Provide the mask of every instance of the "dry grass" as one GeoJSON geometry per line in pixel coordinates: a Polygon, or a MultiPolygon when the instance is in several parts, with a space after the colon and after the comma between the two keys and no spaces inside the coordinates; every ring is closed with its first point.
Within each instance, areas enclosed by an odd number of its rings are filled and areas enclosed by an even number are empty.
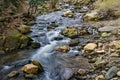
{"type": "Polygon", "coordinates": [[[97,8],[98,9],[100,14],[105,17],[105,16],[108,17],[106,16],[111,17],[118,17],[120,14],[120,0],[97,0],[94,4],[96,9],[97,8]]]}

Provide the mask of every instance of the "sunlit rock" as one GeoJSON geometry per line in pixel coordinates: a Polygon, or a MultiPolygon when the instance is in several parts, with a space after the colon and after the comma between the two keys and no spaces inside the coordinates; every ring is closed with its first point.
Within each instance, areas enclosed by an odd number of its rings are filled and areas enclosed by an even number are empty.
{"type": "Polygon", "coordinates": [[[69,51],[69,47],[67,45],[61,45],[63,46],[58,46],[55,48],[55,52],[56,51],[64,53],[67,53],[69,51]]]}
{"type": "Polygon", "coordinates": [[[37,74],[39,69],[38,66],[37,66],[33,64],[25,64],[27,65],[23,66],[22,71],[23,71],[30,74],[37,74]]]}
{"type": "Polygon", "coordinates": [[[97,46],[97,44],[93,43],[88,43],[84,48],[84,50],[89,50],[87,51],[91,50],[90,51],[94,50],[97,46]]]}

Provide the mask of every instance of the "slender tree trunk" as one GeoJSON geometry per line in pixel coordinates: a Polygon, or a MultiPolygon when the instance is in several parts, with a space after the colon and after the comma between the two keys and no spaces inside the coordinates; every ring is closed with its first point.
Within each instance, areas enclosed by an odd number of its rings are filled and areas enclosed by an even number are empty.
{"type": "Polygon", "coordinates": [[[56,7],[56,3],[57,5],[58,0],[50,0],[50,7],[51,9],[55,9],[56,7]]]}

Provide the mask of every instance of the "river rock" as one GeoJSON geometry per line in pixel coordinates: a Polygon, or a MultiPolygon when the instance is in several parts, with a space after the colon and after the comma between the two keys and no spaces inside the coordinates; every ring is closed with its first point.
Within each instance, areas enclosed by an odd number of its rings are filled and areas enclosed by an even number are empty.
{"type": "Polygon", "coordinates": [[[95,63],[95,65],[97,68],[102,67],[104,67],[108,62],[105,60],[97,60],[95,63]]]}
{"type": "Polygon", "coordinates": [[[74,27],[67,27],[69,28],[65,28],[62,32],[61,34],[65,36],[70,38],[74,38],[78,37],[77,29],[74,27]]]}
{"type": "Polygon", "coordinates": [[[84,50],[89,51],[93,51],[97,46],[97,44],[93,43],[88,43],[84,48],[84,50]]]}
{"type": "Polygon", "coordinates": [[[74,13],[70,10],[65,12],[61,15],[64,17],[74,17],[74,13]]]}
{"type": "Polygon", "coordinates": [[[38,65],[39,70],[42,71],[43,71],[43,68],[41,64],[36,60],[32,60],[32,64],[36,65],[37,67],[38,65]]]}
{"type": "Polygon", "coordinates": [[[113,53],[109,56],[112,57],[119,57],[119,54],[115,53],[113,53]]]}
{"type": "Polygon", "coordinates": [[[95,80],[106,80],[104,76],[102,75],[100,75],[96,77],[95,80]]]}
{"type": "Polygon", "coordinates": [[[83,69],[80,69],[76,72],[80,75],[83,75],[87,73],[87,70],[83,69]]]}
{"type": "Polygon", "coordinates": [[[74,47],[72,46],[77,46],[79,43],[80,42],[79,39],[74,39],[69,42],[69,46],[74,47]]]}
{"type": "Polygon", "coordinates": [[[23,71],[30,74],[37,74],[39,69],[38,66],[37,66],[33,64],[25,64],[27,65],[23,66],[22,71],[23,71]]]}
{"type": "Polygon", "coordinates": [[[84,21],[96,21],[100,19],[100,16],[98,16],[98,11],[97,10],[93,10],[95,11],[90,11],[92,12],[88,13],[84,16],[84,21]]]}
{"type": "Polygon", "coordinates": [[[28,46],[30,43],[31,39],[27,36],[26,35],[22,35],[20,38],[20,48],[24,48],[28,46]]]}
{"type": "Polygon", "coordinates": [[[32,42],[31,45],[32,48],[35,49],[40,47],[41,46],[40,43],[36,42],[32,42]]]}
{"type": "Polygon", "coordinates": [[[120,78],[120,71],[118,71],[117,73],[117,77],[118,75],[120,78]]]}
{"type": "Polygon", "coordinates": [[[110,68],[105,75],[106,80],[107,79],[110,79],[114,77],[117,73],[117,68],[118,67],[114,66],[110,68]]]}
{"type": "Polygon", "coordinates": [[[21,35],[22,34],[18,34],[10,36],[9,36],[5,38],[5,40],[4,47],[6,51],[10,51],[16,49],[18,49],[20,45],[20,41],[19,43],[21,35]]]}
{"type": "Polygon", "coordinates": [[[103,32],[109,32],[117,29],[120,28],[120,27],[110,26],[105,26],[100,28],[99,27],[98,31],[103,32]]]}
{"type": "Polygon", "coordinates": [[[69,80],[73,75],[74,74],[72,69],[67,68],[63,71],[65,72],[62,74],[62,79],[60,80],[69,80]]]}
{"type": "Polygon", "coordinates": [[[54,40],[63,40],[63,37],[61,36],[56,36],[58,37],[54,37],[54,40]]]}
{"type": "Polygon", "coordinates": [[[54,29],[59,26],[58,25],[58,24],[54,22],[53,22],[49,25],[48,25],[47,29],[54,29]]]}
{"type": "Polygon", "coordinates": [[[62,53],[66,53],[70,50],[68,46],[67,45],[63,45],[61,46],[57,46],[55,49],[55,51],[62,52],[62,53]]]}
{"type": "Polygon", "coordinates": [[[107,37],[110,36],[110,33],[103,32],[104,33],[101,33],[102,38],[103,37],[107,37]]]}
{"type": "Polygon", "coordinates": [[[115,40],[117,41],[112,41],[110,44],[110,46],[114,46],[115,48],[120,49],[120,40],[115,40]]]}
{"type": "Polygon", "coordinates": [[[25,34],[30,32],[30,27],[26,25],[21,25],[18,29],[21,33],[25,34]]]}
{"type": "Polygon", "coordinates": [[[0,17],[0,22],[1,22],[5,21],[5,17],[0,17]]]}
{"type": "Polygon", "coordinates": [[[19,73],[18,71],[13,71],[9,73],[8,76],[9,77],[11,78],[16,76],[20,74],[19,73]]]}
{"type": "Polygon", "coordinates": [[[29,78],[30,79],[34,78],[35,75],[33,74],[25,74],[25,78],[29,78]]]}
{"type": "Polygon", "coordinates": [[[5,54],[5,51],[4,50],[0,50],[0,54],[5,54]]]}
{"type": "Polygon", "coordinates": [[[105,53],[105,50],[101,49],[103,50],[98,50],[100,49],[96,50],[95,51],[96,54],[100,54],[105,53]]]}

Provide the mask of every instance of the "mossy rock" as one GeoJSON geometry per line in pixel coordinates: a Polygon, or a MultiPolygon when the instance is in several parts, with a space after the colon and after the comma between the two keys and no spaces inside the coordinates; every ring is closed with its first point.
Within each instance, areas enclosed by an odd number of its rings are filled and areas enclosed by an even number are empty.
{"type": "Polygon", "coordinates": [[[62,32],[61,34],[65,36],[70,38],[74,38],[78,37],[77,29],[74,27],[67,27],[69,28],[65,28],[62,32]]]}
{"type": "Polygon", "coordinates": [[[28,46],[30,43],[30,38],[28,36],[22,35],[20,38],[20,45],[21,43],[20,48],[24,48],[28,46]]]}
{"type": "Polygon", "coordinates": [[[84,21],[97,21],[102,19],[103,18],[99,15],[98,10],[95,10],[91,11],[91,12],[86,14],[84,17],[84,21]]]}
{"type": "Polygon", "coordinates": [[[35,21],[31,21],[27,23],[29,24],[27,25],[31,25],[30,26],[35,24],[35,21]]]}
{"type": "Polygon", "coordinates": [[[36,60],[32,60],[32,64],[36,65],[37,67],[38,65],[39,70],[42,71],[43,71],[43,68],[41,64],[36,60]]]}
{"type": "Polygon", "coordinates": [[[17,34],[17,35],[20,34],[22,35],[22,33],[21,33],[16,29],[10,28],[6,30],[6,34],[4,35],[9,36],[13,36],[17,34]]]}
{"type": "Polygon", "coordinates": [[[60,45],[55,47],[55,51],[58,52],[66,53],[70,50],[69,46],[65,45],[60,45]]]}
{"type": "Polygon", "coordinates": [[[5,40],[3,37],[0,37],[0,48],[4,48],[3,47],[5,40]]]}
{"type": "Polygon", "coordinates": [[[11,36],[6,37],[4,47],[6,51],[10,51],[16,49],[18,49],[20,45],[20,42],[19,42],[21,34],[15,34],[17,35],[11,36]]]}
{"type": "Polygon", "coordinates": [[[1,22],[5,21],[5,17],[0,17],[0,22],[1,22]]]}
{"type": "Polygon", "coordinates": [[[30,27],[26,25],[21,25],[18,29],[21,33],[25,34],[30,32],[30,27]]]}
{"type": "Polygon", "coordinates": [[[59,26],[58,25],[57,23],[52,23],[46,28],[49,29],[54,29],[59,26]]]}
{"type": "Polygon", "coordinates": [[[40,47],[41,46],[40,43],[36,42],[32,42],[31,45],[32,48],[35,49],[40,47]]]}

